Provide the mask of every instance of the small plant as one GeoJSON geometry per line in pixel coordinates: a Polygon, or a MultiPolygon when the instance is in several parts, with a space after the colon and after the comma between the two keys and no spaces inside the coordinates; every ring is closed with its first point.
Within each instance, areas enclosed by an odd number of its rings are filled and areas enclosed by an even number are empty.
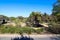
{"type": "Polygon", "coordinates": [[[36,33],[41,34],[39,33],[43,32],[43,28],[38,28],[36,31],[36,33]]]}

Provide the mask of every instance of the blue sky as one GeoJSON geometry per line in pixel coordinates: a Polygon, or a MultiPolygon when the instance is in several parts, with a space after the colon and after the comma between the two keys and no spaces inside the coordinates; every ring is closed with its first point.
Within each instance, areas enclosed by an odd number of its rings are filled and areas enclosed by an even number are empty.
{"type": "Polygon", "coordinates": [[[36,11],[44,13],[45,11],[47,14],[51,14],[52,13],[53,3],[54,3],[58,0],[0,0],[0,15],[5,15],[10,17],[11,16],[18,17],[16,16],[21,16],[28,17],[32,11],[36,11]]]}

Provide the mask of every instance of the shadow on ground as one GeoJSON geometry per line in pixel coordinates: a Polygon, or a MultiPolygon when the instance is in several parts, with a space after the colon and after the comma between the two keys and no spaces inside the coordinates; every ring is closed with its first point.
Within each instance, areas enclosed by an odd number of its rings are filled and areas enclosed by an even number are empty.
{"type": "Polygon", "coordinates": [[[11,39],[12,40],[33,40],[35,39],[25,36],[22,35],[19,39],[19,37],[11,39]]]}
{"type": "Polygon", "coordinates": [[[60,40],[60,36],[55,36],[57,37],[51,37],[51,40],[60,40]]]}

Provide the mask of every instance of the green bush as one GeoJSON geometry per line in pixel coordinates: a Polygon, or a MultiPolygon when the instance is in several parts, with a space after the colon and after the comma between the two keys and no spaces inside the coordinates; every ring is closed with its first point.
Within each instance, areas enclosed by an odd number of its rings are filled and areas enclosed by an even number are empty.
{"type": "Polygon", "coordinates": [[[43,29],[40,29],[40,28],[36,30],[30,27],[19,27],[7,26],[1,26],[0,29],[0,33],[12,33],[10,34],[15,33],[21,34],[24,33],[30,34],[33,33],[39,33],[43,31],[43,29]]]}
{"type": "Polygon", "coordinates": [[[0,28],[0,33],[14,33],[15,29],[15,28],[7,26],[3,26],[1,27],[0,28]]]}
{"type": "Polygon", "coordinates": [[[31,27],[26,27],[25,29],[24,27],[24,32],[30,34],[34,32],[34,29],[30,28],[31,27]]]}
{"type": "Polygon", "coordinates": [[[39,33],[43,32],[43,28],[40,28],[36,30],[36,33],[41,34],[39,33]]]}

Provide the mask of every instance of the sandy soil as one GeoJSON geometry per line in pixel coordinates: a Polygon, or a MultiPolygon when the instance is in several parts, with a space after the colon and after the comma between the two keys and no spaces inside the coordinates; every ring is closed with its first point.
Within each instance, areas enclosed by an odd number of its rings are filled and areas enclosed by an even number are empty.
{"type": "MultiPolygon", "coordinates": [[[[57,34],[47,34],[39,35],[41,34],[34,35],[30,35],[24,34],[26,35],[22,35],[25,36],[30,37],[28,36],[33,37],[42,37],[40,38],[44,37],[48,37],[49,35],[49,37],[60,36],[60,34],[55,35],[57,34]]],[[[21,37],[21,35],[17,34],[0,34],[0,37],[21,37]]]]}

